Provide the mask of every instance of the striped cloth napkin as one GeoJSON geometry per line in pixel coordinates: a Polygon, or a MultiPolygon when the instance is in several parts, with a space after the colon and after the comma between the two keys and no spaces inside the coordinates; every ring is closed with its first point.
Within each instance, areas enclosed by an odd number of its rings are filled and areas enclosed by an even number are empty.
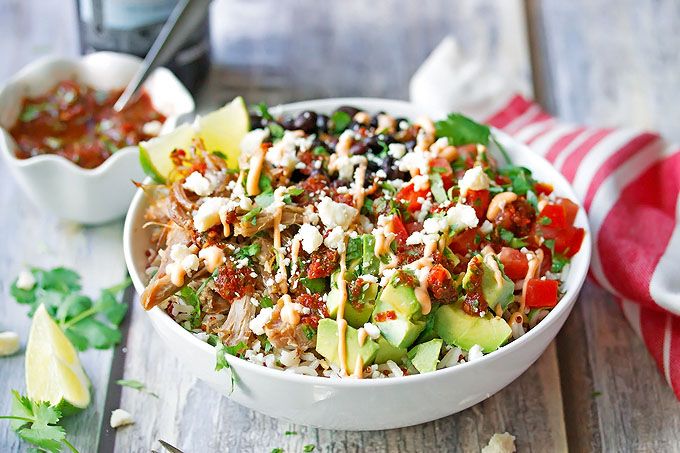
{"type": "MultiPolygon", "coordinates": [[[[445,106],[459,109],[512,135],[548,160],[570,181],[587,212],[592,229],[593,251],[589,276],[597,283],[615,296],[626,318],[644,342],[675,394],[680,400],[680,146],[666,143],[658,134],[626,129],[600,128],[566,124],[542,111],[538,105],[521,95],[507,95],[508,91],[492,93],[493,99],[478,97],[468,104],[466,98],[466,81],[456,80],[455,90],[437,94],[430,93],[447,77],[454,80],[464,64],[455,42],[448,37],[430,56],[412,80],[411,89],[412,101],[443,110],[445,106]]],[[[471,76],[469,82],[484,83],[480,78],[471,76]]],[[[485,86],[499,86],[497,82],[485,86]]]]}

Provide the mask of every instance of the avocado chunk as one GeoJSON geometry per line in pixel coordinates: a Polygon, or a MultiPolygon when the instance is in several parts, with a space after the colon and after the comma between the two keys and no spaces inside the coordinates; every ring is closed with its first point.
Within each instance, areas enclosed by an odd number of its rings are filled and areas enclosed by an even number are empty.
{"type": "Polygon", "coordinates": [[[401,364],[402,360],[407,354],[406,348],[398,348],[389,343],[382,335],[377,341],[379,349],[373,362],[379,364],[383,364],[390,360],[398,364],[401,364]]]}
{"type": "MultiPolygon", "coordinates": [[[[358,356],[361,356],[362,360],[364,366],[372,364],[375,358],[379,347],[377,343],[369,338],[365,339],[364,343],[360,346],[358,340],[358,331],[347,325],[346,336],[346,340],[347,373],[353,373],[356,362],[358,356]]],[[[334,320],[326,318],[320,320],[318,325],[316,351],[331,363],[340,367],[340,359],[338,355],[338,345],[339,341],[338,328],[338,323],[334,320]]]]}
{"type": "Polygon", "coordinates": [[[408,357],[410,360],[412,365],[421,373],[425,373],[435,371],[438,363],[440,353],[443,343],[443,339],[434,339],[427,342],[414,346],[408,353],[408,357]]]}
{"type": "Polygon", "coordinates": [[[439,307],[439,304],[433,304],[430,312],[425,317],[426,324],[424,329],[416,339],[415,344],[425,343],[433,339],[438,337],[438,336],[434,328],[435,314],[439,307]]]}
{"type": "Polygon", "coordinates": [[[380,261],[375,255],[375,237],[370,234],[366,234],[362,236],[363,246],[362,266],[362,270],[363,274],[377,275],[379,271],[380,261]]]}
{"type": "Polygon", "coordinates": [[[414,288],[408,284],[400,280],[400,275],[406,271],[399,271],[393,276],[390,282],[381,292],[372,315],[372,321],[381,331],[386,340],[396,347],[401,348],[406,348],[412,344],[425,327],[425,320],[422,314],[422,308],[415,295],[414,288]]]}
{"type": "Polygon", "coordinates": [[[492,311],[499,303],[504,310],[513,299],[514,283],[505,274],[502,270],[502,265],[495,256],[484,259],[478,254],[470,260],[466,273],[463,279],[463,288],[467,291],[473,290],[475,285],[479,283],[479,273],[481,273],[481,288],[484,299],[492,311]],[[492,268],[486,261],[488,259],[494,260],[497,270],[492,268]]]}
{"type": "MultiPolygon", "coordinates": [[[[378,290],[378,284],[373,282],[363,282],[358,300],[354,301],[346,300],[344,310],[344,318],[351,327],[359,328],[369,320],[375,306],[375,300],[378,290]]],[[[339,272],[337,270],[331,277],[331,290],[328,294],[326,303],[330,318],[336,318],[339,306],[342,302],[342,295],[338,283],[339,272]]],[[[348,286],[348,295],[349,293],[349,284],[348,286]]]]}
{"type": "Polygon", "coordinates": [[[504,319],[487,313],[484,317],[469,315],[462,310],[462,300],[454,304],[441,306],[435,316],[435,331],[445,342],[459,347],[465,350],[469,350],[475,344],[479,345],[485,353],[496,350],[510,338],[512,332],[510,327],[504,319]]]}

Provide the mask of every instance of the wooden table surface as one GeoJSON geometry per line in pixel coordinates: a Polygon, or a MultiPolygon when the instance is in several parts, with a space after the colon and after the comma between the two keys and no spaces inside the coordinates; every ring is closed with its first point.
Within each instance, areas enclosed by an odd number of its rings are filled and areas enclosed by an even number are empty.
{"type": "MultiPolygon", "coordinates": [[[[457,38],[467,53],[485,56],[490,70],[521,76],[551,113],[567,120],[593,124],[628,125],[657,129],[672,139],[680,140],[677,122],[680,117],[680,3],[675,0],[529,0],[526,4],[518,0],[336,1],[215,0],[212,13],[213,66],[208,83],[197,98],[200,111],[209,109],[240,93],[250,102],[276,103],[330,96],[368,96],[407,99],[409,78],[436,44],[449,33],[457,38]]],[[[495,432],[508,431],[516,436],[518,451],[554,452],[567,451],[680,451],[680,406],[643,346],[624,319],[612,298],[589,282],[557,340],[527,372],[493,397],[459,414],[418,426],[382,432],[338,432],[295,426],[253,412],[215,394],[166,351],[137,303],[130,310],[126,343],[111,351],[87,351],[81,358],[93,384],[93,405],[66,422],[73,443],[83,452],[144,452],[161,449],[157,439],[164,439],[188,452],[268,452],[275,447],[298,453],[305,444],[315,444],[318,451],[463,451],[478,452],[495,432]],[[137,423],[115,431],[108,428],[110,410],[118,406],[132,412],[137,423]],[[119,378],[140,379],[161,396],[157,398],[113,384],[119,378]],[[298,435],[284,436],[285,431],[296,431],[298,435]]],[[[125,274],[122,252],[122,221],[91,229],[64,222],[35,208],[14,183],[4,163],[0,165],[0,295],[0,330],[18,331],[25,345],[30,323],[25,308],[14,303],[8,293],[9,284],[23,267],[64,265],[80,270],[89,293],[120,280],[125,274]]],[[[77,55],[74,2],[47,0],[0,0],[0,83],[37,56],[54,53],[77,55]]],[[[23,354],[0,359],[0,414],[9,412],[9,388],[24,390],[23,354]]],[[[26,451],[4,422],[0,426],[0,452],[26,451]]]]}

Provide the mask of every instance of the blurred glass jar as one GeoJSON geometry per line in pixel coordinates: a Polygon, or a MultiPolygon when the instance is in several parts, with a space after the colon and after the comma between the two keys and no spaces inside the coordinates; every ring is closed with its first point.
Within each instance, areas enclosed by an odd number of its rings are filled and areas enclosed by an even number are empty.
{"type": "MultiPolygon", "coordinates": [[[[78,13],[81,51],[85,53],[107,50],[132,54],[143,58],[148,52],[164,24],[179,0],[76,0],[78,13]]],[[[180,49],[165,66],[172,70],[190,91],[195,92],[200,86],[207,75],[210,63],[209,10],[206,10],[205,17],[200,26],[195,29],[180,49]]]]}

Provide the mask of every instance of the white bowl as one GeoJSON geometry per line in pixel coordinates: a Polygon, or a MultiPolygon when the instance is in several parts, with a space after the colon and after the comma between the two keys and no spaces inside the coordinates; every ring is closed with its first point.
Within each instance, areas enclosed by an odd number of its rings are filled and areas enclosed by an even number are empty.
{"type": "MultiPolygon", "coordinates": [[[[585,214],[581,208],[575,224],[587,230],[581,251],[573,258],[563,298],[544,320],[519,339],[475,361],[425,374],[374,380],[332,379],[299,375],[266,368],[232,356],[228,360],[237,378],[234,391],[230,393],[228,371],[215,372],[215,349],[196,338],[180,326],[157,306],[148,312],[149,318],[168,349],[178,356],[186,369],[238,403],[268,415],[300,424],[329,429],[354,430],[373,430],[397,428],[434,420],[463,410],[487,398],[513,381],[537,359],[557,334],[570,312],[587,273],[591,251],[590,232],[585,214]]],[[[149,234],[142,229],[144,211],[147,205],[143,192],[138,191],[130,207],[124,227],[124,249],[127,266],[137,291],[141,293],[145,286],[145,251],[149,246],[149,234]]],[[[352,105],[370,112],[385,111],[397,116],[415,118],[428,112],[407,102],[376,99],[348,98],[309,101],[281,106],[271,110],[276,113],[293,113],[306,110],[329,113],[341,105],[352,105]]],[[[496,135],[515,163],[530,168],[538,179],[552,183],[557,194],[576,200],[576,196],[567,182],[548,162],[505,134],[495,130],[496,135]]]]}
{"type": "MultiPolygon", "coordinates": [[[[75,59],[52,57],[45,57],[30,64],[17,73],[0,91],[0,152],[16,180],[26,193],[41,209],[49,211],[62,218],[86,224],[99,224],[123,217],[136,190],[131,180],[140,181],[144,176],[138,161],[138,148],[134,146],[125,147],[116,152],[101,165],[93,169],[84,169],[63,157],[55,155],[41,155],[21,160],[15,156],[16,144],[8,131],[16,122],[20,112],[23,98],[45,94],[62,80],[74,79],[97,89],[108,90],[124,88],[140,66],[142,60],[134,56],[109,52],[99,52],[75,59]]],[[[168,118],[161,131],[172,130],[179,116],[193,112],[195,103],[188,91],[168,69],[158,68],[149,77],[144,85],[155,108],[168,118]]]]}

